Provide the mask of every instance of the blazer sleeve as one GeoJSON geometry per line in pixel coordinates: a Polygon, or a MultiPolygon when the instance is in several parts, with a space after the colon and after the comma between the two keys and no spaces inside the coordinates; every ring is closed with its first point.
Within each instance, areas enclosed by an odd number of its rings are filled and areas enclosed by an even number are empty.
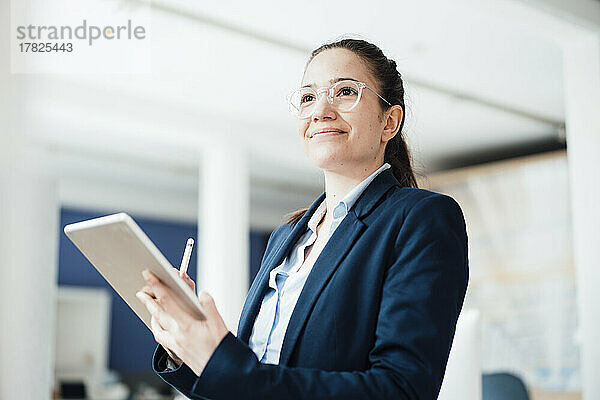
{"type": "Polygon", "coordinates": [[[459,313],[462,307],[468,280],[467,237],[463,215],[457,203],[449,196],[434,194],[417,202],[407,214],[395,243],[395,257],[388,265],[383,283],[374,344],[369,354],[370,368],[364,371],[328,371],[309,368],[262,364],[248,346],[230,333],[219,344],[200,376],[186,384],[189,398],[269,400],[330,399],[390,399],[433,400],[437,397],[443,377],[459,313]]]}
{"type": "Polygon", "coordinates": [[[164,381],[176,389],[185,396],[191,399],[197,399],[210,400],[199,395],[190,393],[194,384],[198,377],[185,363],[181,363],[178,367],[174,369],[168,368],[167,363],[168,354],[161,344],[158,345],[153,356],[152,366],[155,373],[159,375],[164,381]]]}

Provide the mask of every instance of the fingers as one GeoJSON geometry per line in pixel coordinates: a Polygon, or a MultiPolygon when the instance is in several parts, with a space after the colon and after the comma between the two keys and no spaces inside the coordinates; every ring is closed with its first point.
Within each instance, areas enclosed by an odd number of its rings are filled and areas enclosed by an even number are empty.
{"type": "Polygon", "coordinates": [[[188,286],[194,291],[195,291],[195,282],[191,279],[187,273],[182,270],[178,270],[179,275],[188,286]]]}
{"type": "Polygon", "coordinates": [[[143,290],[136,292],[136,297],[145,305],[149,312],[153,315],[158,313],[159,311],[159,306],[156,300],[149,295],[146,291],[146,286],[143,290]]]}
{"type": "Polygon", "coordinates": [[[167,329],[167,330],[172,328],[172,324],[171,320],[161,307],[158,302],[154,299],[145,291],[138,291],[135,296],[144,304],[152,316],[152,320],[156,320],[156,323],[163,329],[167,329]]]}
{"type": "Polygon", "coordinates": [[[180,272],[180,276],[189,287],[194,291],[195,291],[195,282],[185,273],[181,274],[180,272]]]}
{"type": "Polygon", "coordinates": [[[160,283],[160,281],[153,272],[147,269],[146,269],[142,271],[143,278],[146,279],[144,280],[150,284],[156,284],[160,283]]]}
{"type": "Polygon", "coordinates": [[[172,341],[172,337],[160,324],[153,314],[151,320],[151,329],[153,333],[155,341],[160,344],[166,349],[171,349],[176,345],[172,341]]]}
{"type": "MultiPolygon", "coordinates": [[[[158,315],[159,321],[162,325],[163,321],[173,324],[170,326],[186,329],[191,322],[192,317],[180,307],[178,303],[171,294],[170,289],[166,286],[149,270],[144,270],[143,275],[148,285],[144,287],[143,292],[145,292],[151,297],[156,298],[165,314],[170,317],[169,320],[175,320],[173,321],[165,321],[165,316],[158,315]]],[[[164,324],[163,327],[167,328],[164,324]]]]}
{"type": "Polygon", "coordinates": [[[188,281],[194,282],[193,281],[189,275],[185,272],[180,272],[180,277],[185,280],[188,281]]]}
{"type": "Polygon", "coordinates": [[[170,309],[172,304],[177,304],[173,300],[171,295],[167,287],[150,271],[144,269],[143,275],[148,285],[143,288],[142,290],[152,297],[156,298],[157,300],[165,310],[170,309]]]}

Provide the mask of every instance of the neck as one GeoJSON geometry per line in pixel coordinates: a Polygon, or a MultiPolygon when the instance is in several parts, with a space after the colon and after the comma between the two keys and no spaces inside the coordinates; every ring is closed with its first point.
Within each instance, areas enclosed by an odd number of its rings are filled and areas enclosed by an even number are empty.
{"type": "Polygon", "coordinates": [[[324,173],[326,198],[325,198],[327,209],[326,220],[331,220],[333,216],[331,212],[336,205],[357,185],[383,165],[383,158],[381,158],[350,168],[346,168],[339,170],[323,170],[324,173]]]}

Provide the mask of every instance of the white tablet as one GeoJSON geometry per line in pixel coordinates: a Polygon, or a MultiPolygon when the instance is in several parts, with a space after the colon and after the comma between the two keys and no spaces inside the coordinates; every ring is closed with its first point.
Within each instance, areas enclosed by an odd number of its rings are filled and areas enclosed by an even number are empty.
{"type": "Polygon", "coordinates": [[[176,300],[183,309],[200,319],[205,319],[197,297],[193,290],[183,281],[178,272],[170,263],[129,215],[124,212],[107,216],[71,224],[64,227],[64,232],[68,237],[145,324],[151,330],[151,316],[144,305],[134,294],[146,285],[142,275],[143,269],[149,269],[171,290],[176,300]]]}

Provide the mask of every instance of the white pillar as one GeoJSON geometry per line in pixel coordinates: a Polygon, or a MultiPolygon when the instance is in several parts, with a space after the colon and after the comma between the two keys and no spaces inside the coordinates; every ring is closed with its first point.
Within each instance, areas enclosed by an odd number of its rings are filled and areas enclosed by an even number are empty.
{"type": "Polygon", "coordinates": [[[576,266],[579,328],[578,335],[581,347],[581,364],[583,400],[591,400],[600,399],[600,332],[600,265],[599,261],[600,237],[600,72],[600,34],[589,34],[573,38],[564,44],[564,72],[567,148],[571,194],[571,207],[573,226],[574,261],[576,266]]]}
{"type": "Polygon", "coordinates": [[[217,307],[230,331],[236,335],[238,321],[248,289],[249,271],[249,176],[247,156],[246,152],[232,144],[216,143],[203,150],[200,170],[198,231],[199,243],[198,288],[209,292],[214,299],[217,307]]]}
{"type": "MultiPolygon", "coordinates": [[[[51,176],[46,174],[44,154],[35,148],[36,143],[27,140],[23,127],[26,120],[25,108],[28,98],[28,76],[10,74],[8,35],[0,35],[0,164],[0,318],[2,325],[0,332],[0,399],[50,399],[53,384],[54,336],[57,249],[58,215],[56,186],[51,176]]],[[[0,2],[0,26],[10,27],[9,12],[10,2],[0,2]]]]}

